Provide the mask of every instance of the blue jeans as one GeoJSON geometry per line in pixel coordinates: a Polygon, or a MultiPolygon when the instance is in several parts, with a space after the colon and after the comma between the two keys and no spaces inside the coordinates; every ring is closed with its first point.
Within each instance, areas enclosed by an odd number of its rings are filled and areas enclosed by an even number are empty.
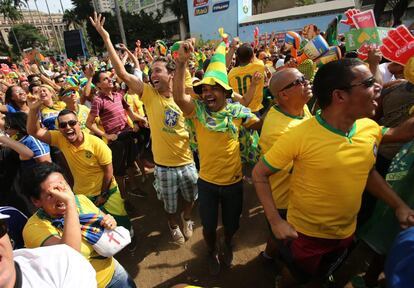
{"type": "Polygon", "coordinates": [[[130,276],[128,273],[120,263],[115,259],[114,258],[115,264],[115,271],[113,276],[110,282],[106,287],[107,288],[137,288],[137,286],[134,282],[134,281],[130,276]]]}

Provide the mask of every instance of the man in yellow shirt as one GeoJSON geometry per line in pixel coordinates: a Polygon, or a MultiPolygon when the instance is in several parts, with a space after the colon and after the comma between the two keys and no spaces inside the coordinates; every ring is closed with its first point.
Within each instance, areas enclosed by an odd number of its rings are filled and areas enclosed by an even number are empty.
{"type": "MultiPolygon", "coordinates": [[[[228,75],[229,83],[232,89],[241,95],[245,95],[247,92],[252,82],[253,76],[257,71],[262,75],[264,75],[264,66],[262,61],[252,61],[255,59],[253,50],[249,43],[245,43],[240,46],[236,51],[236,55],[240,65],[231,69],[228,75]]],[[[253,99],[248,106],[253,113],[259,112],[259,110],[263,108],[262,104],[263,96],[264,78],[263,76],[256,88],[253,99]]]]}
{"type": "Polygon", "coordinates": [[[108,32],[104,29],[101,15],[96,14],[90,20],[102,38],[107,50],[112,64],[117,74],[128,86],[130,91],[139,95],[145,107],[151,132],[152,144],[155,166],[154,174],[155,180],[154,185],[157,191],[158,198],[164,202],[164,209],[167,215],[169,228],[174,242],[178,244],[184,244],[185,238],[190,238],[193,233],[193,223],[191,219],[192,208],[198,194],[196,185],[198,176],[189,145],[189,134],[185,126],[183,113],[174,101],[172,94],[172,85],[175,66],[174,61],[169,60],[165,57],[158,57],[151,65],[151,85],[144,83],[135,76],[126,71],[113,46],[108,32]],[[183,234],[179,226],[179,215],[177,208],[178,191],[179,189],[185,201],[181,218],[183,225],[183,234]]]}
{"type": "Polygon", "coordinates": [[[75,196],[66,181],[61,171],[57,165],[50,163],[39,163],[33,169],[28,171],[23,178],[22,188],[23,192],[32,202],[38,209],[35,214],[30,217],[23,230],[23,239],[27,248],[34,248],[61,244],[65,244],[71,247],[84,256],[90,263],[96,271],[96,279],[98,284],[98,288],[110,287],[114,285],[133,288],[137,286],[119,262],[112,257],[103,257],[98,254],[86,237],[82,232],[82,229],[88,229],[88,225],[82,224],[79,218],[84,214],[92,214],[104,216],[99,225],[103,228],[111,230],[116,228],[117,224],[114,218],[110,214],[105,214],[96,207],[85,195],[79,195],[75,196]]]}
{"type": "MultiPolygon", "coordinates": [[[[300,71],[294,68],[287,68],[274,74],[270,81],[269,88],[277,103],[271,107],[265,117],[262,129],[259,143],[262,155],[269,151],[278,138],[294,127],[299,125],[312,116],[306,104],[312,96],[311,86],[300,71]]],[[[288,206],[288,194],[292,164],[290,163],[280,171],[270,176],[269,180],[272,190],[272,194],[273,200],[283,219],[286,219],[286,215],[288,206]]],[[[261,255],[267,259],[271,259],[275,256],[276,250],[276,243],[273,237],[269,237],[266,248],[261,255]]]]}
{"type": "Polygon", "coordinates": [[[82,132],[78,121],[75,112],[68,110],[61,111],[57,118],[59,131],[50,131],[39,127],[38,122],[38,109],[39,103],[33,102],[30,106],[27,125],[27,130],[29,134],[50,145],[59,148],[65,157],[71,172],[74,179],[74,185],[73,189],[75,193],[87,196],[100,208],[116,217],[118,223],[128,229],[131,229],[131,224],[124,206],[124,201],[121,196],[117,183],[113,175],[112,160],[112,155],[108,146],[100,139],[88,133],[82,132]]]}
{"type": "Polygon", "coordinates": [[[177,66],[174,77],[174,88],[173,92],[174,100],[194,126],[200,161],[200,170],[198,183],[199,193],[199,203],[200,215],[203,227],[203,235],[209,251],[208,263],[210,273],[214,275],[219,274],[220,266],[216,244],[216,233],[218,218],[218,208],[221,203],[222,215],[222,220],[224,228],[224,244],[222,248],[222,257],[221,262],[227,266],[231,265],[233,257],[232,248],[232,239],[239,227],[239,220],[242,210],[243,192],[239,134],[240,126],[258,130],[262,123],[249,109],[237,103],[227,103],[227,98],[231,95],[232,90],[228,83],[226,68],[224,61],[225,49],[224,41],[220,44],[211,60],[203,79],[194,85],[193,90],[200,95],[201,100],[197,100],[185,93],[185,68],[193,48],[190,42],[183,42],[179,49],[179,55],[176,60],[177,66]]]}
{"type": "Polygon", "coordinates": [[[274,235],[282,241],[289,240],[289,247],[279,247],[287,250],[285,256],[294,264],[289,270],[285,269],[279,287],[294,287],[299,282],[310,282],[319,286],[329,270],[352,242],[356,224],[356,217],[360,208],[362,193],[365,187],[371,193],[387,202],[394,209],[402,227],[414,225],[414,212],[391,189],[373,167],[380,142],[406,141],[414,136],[414,117],[396,128],[385,129],[366,117],[374,116],[377,103],[375,99],[379,96],[381,88],[366,65],[357,59],[344,59],[326,64],[319,69],[314,80],[313,92],[316,96],[321,109],[321,113],[283,134],[253,169],[253,178],[257,194],[262,204],[274,235]],[[269,177],[293,162],[294,167],[290,184],[287,220],[282,220],[273,201],[269,177]]]}

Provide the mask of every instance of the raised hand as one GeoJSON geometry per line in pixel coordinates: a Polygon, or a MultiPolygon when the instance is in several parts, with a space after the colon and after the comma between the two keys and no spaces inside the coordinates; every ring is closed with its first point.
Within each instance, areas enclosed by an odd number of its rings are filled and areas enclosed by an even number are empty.
{"type": "Polygon", "coordinates": [[[355,26],[352,16],[361,12],[360,11],[359,9],[349,9],[344,13],[347,18],[348,19],[341,20],[341,24],[342,23],[346,25],[350,26],[350,28],[354,28],[355,26]]]}
{"type": "Polygon", "coordinates": [[[396,216],[400,224],[401,228],[405,229],[414,225],[414,211],[407,206],[405,205],[402,206],[397,208],[395,211],[396,216]]]}
{"type": "Polygon", "coordinates": [[[185,63],[190,59],[191,55],[191,54],[194,50],[193,46],[190,41],[182,41],[184,42],[180,43],[180,46],[177,52],[178,52],[177,58],[175,59],[176,61],[181,63],[185,63]]]}
{"type": "Polygon", "coordinates": [[[118,44],[117,44],[119,48],[121,51],[125,51],[129,49],[124,45],[126,44],[120,43],[118,44]]]}
{"type": "Polygon", "coordinates": [[[31,110],[35,110],[39,109],[42,104],[42,102],[39,95],[37,94],[33,94],[32,96],[28,96],[27,98],[27,102],[28,106],[31,110]]]}
{"type": "Polygon", "coordinates": [[[87,79],[91,79],[93,76],[95,72],[95,67],[93,63],[89,63],[91,64],[86,65],[84,73],[87,79]]]}
{"type": "Polygon", "coordinates": [[[380,49],[384,57],[391,61],[404,65],[405,65],[412,56],[414,56],[414,37],[404,25],[400,25],[395,29],[389,31],[387,36],[381,41],[383,42],[380,49]]]}
{"type": "Polygon", "coordinates": [[[100,35],[102,38],[107,37],[109,38],[109,33],[104,29],[105,17],[104,18],[101,14],[97,14],[95,11],[92,19],[92,17],[89,17],[91,23],[100,35]]]}
{"type": "Polygon", "coordinates": [[[261,80],[263,79],[263,73],[261,73],[257,71],[253,74],[252,83],[254,85],[259,85],[261,80]]]}

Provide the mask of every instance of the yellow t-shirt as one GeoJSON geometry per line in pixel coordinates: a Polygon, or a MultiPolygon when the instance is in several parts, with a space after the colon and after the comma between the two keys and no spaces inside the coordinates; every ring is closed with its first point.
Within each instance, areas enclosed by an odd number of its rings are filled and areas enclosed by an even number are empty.
{"type": "MultiPolygon", "coordinates": [[[[27,248],[35,248],[43,246],[44,242],[52,236],[56,236],[63,237],[63,231],[53,226],[49,218],[42,213],[40,209],[38,212],[31,216],[25,226],[23,232],[24,243],[27,248]]],[[[112,279],[115,269],[115,265],[113,257],[99,259],[103,257],[96,253],[91,244],[89,244],[86,240],[82,239],[81,244],[81,253],[90,263],[96,271],[96,277],[99,288],[107,286],[112,279]]],[[[100,211],[88,198],[82,195],[76,196],[76,202],[79,213],[84,214],[93,213],[98,214],[100,211]]]]}
{"type": "MultiPolygon", "coordinates": [[[[72,145],[59,131],[50,131],[51,139],[51,145],[57,147],[61,150],[65,157],[74,179],[74,185],[73,189],[74,193],[78,195],[81,194],[90,197],[100,195],[101,192],[104,174],[103,170],[101,166],[112,163],[112,156],[110,148],[100,139],[93,135],[87,133],[83,133],[84,137],[84,142],[78,147],[72,145]]],[[[115,180],[113,177],[110,187],[111,189],[117,185],[115,180]]]]}
{"type": "MultiPolygon", "coordinates": [[[[263,123],[259,144],[260,145],[262,154],[265,154],[273,145],[278,139],[282,135],[294,127],[300,124],[304,121],[312,117],[307,105],[304,105],[303,112],[304,112],[302,117],[293,116],[288,114],[283,111],[275,104],[269,111],[266,116],[263,123]]],[[[269,177],[269,181],[272,189],[272,194],[275,205],[278,209],[287,209],[288,205],[288,192],[290,183],[290,179],[292,167],[293,167],[291,162],[287,166],[269,177]]]]}
{"type": "Polygon", "coordinates": [[[168,98],[159,94],[153,87],[148,84],[144,84],[144,89],[141,99],[145,106],[151,132],[152,144],[152,150],[155,163],[164,166],[180,166],[189,164],[193,162],[192,154],[189,145],[189,134],[185,127],[183,113],[174,101],[172,96],[168,98]]]}
{"type": "Polygon", "coordinates": [[[80,125],[82,131],[86,133],[90,133],[90,130],[87,128],[86,123],[90,110],[87,106],[80,104],[78,104],[77,118],[80,125]]]}
{"type": "MultiPolygon", "coordinates": [[[[192,119],[194,123],[200,161],[200,166],[199,177],[205,181],[218,185],[228,185],[236,183],[242,180],[242,166],[240,152],[240,144],[238,139],[233,139],[229,132],[219,132],[211,131],[202,125],[195,116],[195,111],[194,111],[189,115],[187,117],[192,119]]],[[[234,124],[238,129],[241,125],[248,127],[260,119],[254,117],[244,122],[240,119],[233,119],[234,124]]]]}
{"type": "Polygon", "coordinates": [[[362,193],[365,187],[368,175],[374,165],[379,144],[382,138],[383,130],[376,122],[366,118],[356,121],[351,131],[346,134],[330,126],[318,114],[284,134],[279,139],[263,157],[263,161],[272,169],[281,169],[293,161],[294,168],[291,178],[287,220],[294,226],[297,231],[309,236],[330,239],[343,239],[352,235],[355,231],[357,214],[360,208],[362,193]]]}
{"type": "MultiPolygon", "coordinates": [[[[257,72],[264,74],[264,67],[263,62],[259,61],[251,63],[244,66],[240,66],[232,68],[228,74],[229,84],[233,90],[242,95],[245,95],[249,88],[254,74],[257,72]]],[[[256,112],[263,108],[262,102],[263,98],[264,76],[256,88],[254,96],[251,102],[248,106],[252,112],[256,112]]]]}
{"type": "MultiPolygon", "coordinates": [[[[131,108],[133,112],[141,116],[145,116],[145,114],[143,104],[141,100],[139,98],[138,94],[132,94],[126,93],[124,96],[124,100],[128,103],[131,108]]],[[[132,129],[134,127],[133,122],[127,114],[127,118],[128,124],[132,129]]]]}

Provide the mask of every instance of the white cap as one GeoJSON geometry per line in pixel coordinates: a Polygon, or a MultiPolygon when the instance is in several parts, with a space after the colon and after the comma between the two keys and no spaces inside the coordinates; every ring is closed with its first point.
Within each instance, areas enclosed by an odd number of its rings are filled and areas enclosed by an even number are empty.
{"type": "Polygon", "coordinates": [[[278,68],[284,65],[284,59],[278,59],[276,63],[276,68],[278,68]]]}

